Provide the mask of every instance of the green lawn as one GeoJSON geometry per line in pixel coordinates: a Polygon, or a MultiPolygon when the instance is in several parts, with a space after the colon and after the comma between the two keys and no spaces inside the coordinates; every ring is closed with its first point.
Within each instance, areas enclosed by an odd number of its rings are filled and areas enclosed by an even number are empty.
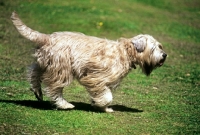
{"type": "Polygon", "coordinates": [[[71,135],[78,134],[82,135],[87,134],[117,135],[126,134],[147,135],[162,134],[200,134],[200,54],[200,0],[166,0],[98,0],[70,0],[56,1],[50,0],[46,1],[36,0],[2,0],[0,3],[0,103],[0,135],[23,134],[28,135],[32,134],[51,135],[63,134],[71,135]],[[26,68],[34,61],[31,55],[34,51],[34,44],[20,36],[10,21],[11,12],[15,10],[23,21],[30,27],[41,32],[50,33],[57,31],[75,31],[94,36],[116,40],[121,37],[132,37],[139,34],[150,34],[163,44],[164,50],[168,53],[168,57],[165,63],[162,67],[157,69],[148,77],[142,74],[141,70],[137,69],[132,71],[122,82],[118,89],[113,92],[114,100],[111,106],[116,110],[114,113],[104,113],[96,112],[90,105],[90,99],[85,89],[75,81],[69,87],[65,88],[65,98],[76,106],[74,110],[62,111],[64,110],[56,110],[51,104],[46,96],[44,102],[38,102],[29,88],[29,84],[26,79],[26,68]]]}

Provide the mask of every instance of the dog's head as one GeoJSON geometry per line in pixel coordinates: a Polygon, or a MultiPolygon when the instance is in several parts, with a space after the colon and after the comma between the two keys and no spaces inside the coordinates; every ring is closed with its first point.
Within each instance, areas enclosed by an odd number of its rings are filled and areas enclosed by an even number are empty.
{"type": "Polygon", "coordinates": [[[132,38],[132,44],[134,45],[135,49],[137,52],[137,54],[139,61],[138,63],[142,69],[142,70],[146,75],[150,75],[150,74],[153,70],[154,69],[158,67],[162,66],[167,56],[167,54],[163,51],[163,47],[162,47],[161,43],[160,43],[151,36],[149,35],[142,35],[142,34],[132,38]]]}

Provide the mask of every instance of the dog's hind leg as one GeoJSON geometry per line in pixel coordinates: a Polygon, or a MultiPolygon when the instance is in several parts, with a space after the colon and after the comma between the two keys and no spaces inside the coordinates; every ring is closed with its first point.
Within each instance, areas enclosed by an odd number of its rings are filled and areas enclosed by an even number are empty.
{"type": "Polygon", "coordinates": [[[38,64],[34,63],[36,64],[31,64],[33,65],[29,68],[28,75],[28,79],[30,82],[31,86],[30,90],[34,92],[36,98],[40,101],[44,100],[43,99],[43,96],[41,88],[41,77],[42,71],[38,64]]]}
{"type": "MultiPolygon", "coordinates": [[[[69,85],[73,80],[73,76],[71,67],[71,63],[70,58],[67,54],[69,54],[68,50],[66,49],[64,50],[59,50],[55,51],[56,50],[50,50],[51,53],[48,54],[48,58],[46,55],[43,60],[44,62],[41,64],[46,66],[44,73],[42,75],[42,83],[43,83],[45,87],[44,92],[57,107],[57,108],[62,109],[69,109],[74,108],[74,106],[66,101],[63,96],[63,88],[69,85]],[[42,64],[45,63],[46,62],[47,64],[42,64]]],[[[59,49],[59,47],[55,47],[54,49],[59,49]]]]}
{"type": "Polygon", "coordinates": [[[52,87],[47,87],[46,86],[45,91],[48,97],[50,97],[52,102],[55,104],[58,109],[70,109],[74,108],[74,105],[73,105],[65,100],[63,97],[63,87],[54,87],[50,86],[52,87]]]}

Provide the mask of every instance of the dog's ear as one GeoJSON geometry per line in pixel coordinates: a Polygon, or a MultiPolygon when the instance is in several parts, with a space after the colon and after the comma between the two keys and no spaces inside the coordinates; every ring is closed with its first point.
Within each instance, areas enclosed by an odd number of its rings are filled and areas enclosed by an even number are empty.
{"type": "Polygon", "coordinates": [[[147,43],[147,39],[143,36],[140,35],[135,37],[132,39],[132,42],[134,46],[138,52],[143,52],[145,48],[147,43]]]}

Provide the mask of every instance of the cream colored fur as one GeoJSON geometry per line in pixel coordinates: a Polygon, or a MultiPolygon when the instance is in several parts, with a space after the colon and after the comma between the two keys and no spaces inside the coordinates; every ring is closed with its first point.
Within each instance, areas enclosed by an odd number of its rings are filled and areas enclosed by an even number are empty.
{"type": "Polygon", "coordinates": [[[74,106],[66,101],[63,97],[63,88],[69,85],[73,80],[75,78],[86,88],[91,97],[91,102],[93,106],[107,112],[112,112],[113,110],[108,107],[112,100],[112,90],[116,88],[124,77],[128,74],[131,69],[137,67],[134,65],[139,65],[147,76],[157,67],[163,64],[167,55],[163,50],[161,44],[150,35],[139,35],[128,39],[124,38],[114,41],[85,35],[81,33],[69,32],[56,32],[50,35],[41,33],[33,30],[26,26],[19,18],[17,14],[14,11],[11,18],[15,26],[22,36],[38,44],[34,55],[37,61],[31,66],[29,74],[29,80],[31,84],[32,90],[35,94],[38,100],[42,100],[41,82],[46,86],[44,90],[48,97],[56,104],[58,108],[65,109],[73,108],[74,106]]]}

